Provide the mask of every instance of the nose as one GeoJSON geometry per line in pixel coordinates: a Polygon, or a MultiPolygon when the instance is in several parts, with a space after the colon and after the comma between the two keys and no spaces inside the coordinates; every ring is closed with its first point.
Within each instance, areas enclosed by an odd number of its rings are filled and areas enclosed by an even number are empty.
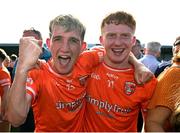
{"type": "Polygon", "coordinates": [[[64,40],[61,46],[60,45],[60,50],[63,52],[67,52],[71,49],[70,48],[69,44],[67,40],[64,40]]]}
{"type": "Polygon", "coordinates": [[[123,40],[121,36],[117,36],[115,42],[116,45],[121,45],[123,41],[123,40]]]}

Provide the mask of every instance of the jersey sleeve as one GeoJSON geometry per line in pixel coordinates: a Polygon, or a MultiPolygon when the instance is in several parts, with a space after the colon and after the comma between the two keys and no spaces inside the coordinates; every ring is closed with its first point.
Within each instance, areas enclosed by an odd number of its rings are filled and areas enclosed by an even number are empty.
{"type": "Polygon", "coordinates": [[[11,78],[9,73],[5,71],[1,71],[0,74],[0,89],[1,87],[0,92],[0,96],[3,96],[4,92],[3,88],[6,86],[10,86],[11,84],[11,78]]]}
{"type": "Polygon", "coordinates": [[[95,67],[103,61],[104,56],[105,52],[104,49],[101,48],[101,49],[94,50],[84,51],[80,56],[78,60],[78,62],[83,68],[87,69],[91,69],[95,67]]]}
{"type": "Polygon", "coordinates": [[[3,87],[11,84],[11,78],[9,74],[10,73],[8,73],[4,71],[3,70],[0,74],[0,86],[3,87]]]}
{"type": "Polygon", "coordinates": [[[39,84],[40,80],[39,81],[39,76],[37,70],[31,70],[28,74],[28,76],[26,82],[26,92],[30,95],[32,96],[32,103],[34,103],[37,97],[39,90],[39,86],[38,88],[39,84]]]}

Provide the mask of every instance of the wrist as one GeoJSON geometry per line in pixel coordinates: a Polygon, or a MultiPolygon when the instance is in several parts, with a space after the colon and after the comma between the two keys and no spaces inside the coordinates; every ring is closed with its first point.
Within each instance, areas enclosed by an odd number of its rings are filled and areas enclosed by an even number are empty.
{"type": "Polygon", "coordinates": [[[29,69],[27,66],[28,65],[17,64],[16,73],[18,73],[23,74],[28,73],[29,69]]]}

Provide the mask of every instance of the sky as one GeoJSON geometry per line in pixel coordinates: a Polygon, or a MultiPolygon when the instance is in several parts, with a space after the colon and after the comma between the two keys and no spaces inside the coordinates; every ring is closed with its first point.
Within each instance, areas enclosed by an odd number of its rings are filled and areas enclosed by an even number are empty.
{"type": "Polygon", "coordinates": [[[88,43],[99,43],[100,29],[101,22],[103,18],[112,12],[120,11],[124,11],[129,13],[133,15],[137,23],[135,36],[144,44],[150,41],[157,41],[164,45],[170,45],[174,42],[176,37],[180,35],[180,13],[179,9],[180,5],[180,0],[0,0],[0,15],[1,19],[0,24],[0,43],[18,43],[24,29],[28,29],[33,27],[41,32],[43,36],[44,42],[48,35],[49,31],[48,29],[50,20],[57,16],[61,14],[71,14],[77,18],[86,26],[86,30],[85,41],[88,43]]]}

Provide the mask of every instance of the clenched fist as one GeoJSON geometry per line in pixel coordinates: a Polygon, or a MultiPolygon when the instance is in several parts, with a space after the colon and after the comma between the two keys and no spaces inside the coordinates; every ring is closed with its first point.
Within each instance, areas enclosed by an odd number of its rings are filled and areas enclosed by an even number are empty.
{"type": "Polygon", "coordinates": [[[36,64],[40,55],[42,52],[42,48],[39,46],[41,46],[40,43],[42,44],[42,41],[38,40],[37,40],[33,37],[23,37],[20,39],[19,50],[19,54],[18,67],[20,67],[28,71],[29,70],[33,68],[36,64]]]}

